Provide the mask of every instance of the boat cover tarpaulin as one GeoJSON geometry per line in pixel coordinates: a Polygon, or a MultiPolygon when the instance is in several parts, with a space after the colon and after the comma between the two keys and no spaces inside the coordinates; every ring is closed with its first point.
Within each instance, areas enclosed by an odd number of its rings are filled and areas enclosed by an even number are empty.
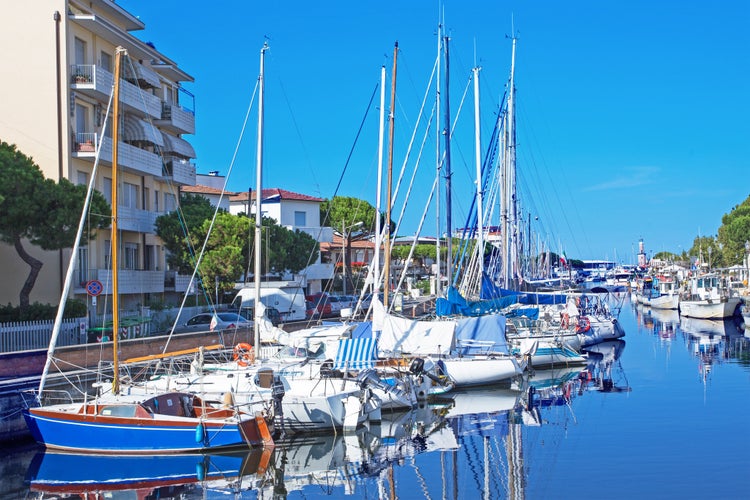
{"type": "Polygon", "coordinates": [[[379,356],[384,357],[405,355],[447,355],[453,347],[456,322],[452,320],[444,320],[422,321],[398,317],[387,313],[382,303],[375,296],[372,301],[373,315],[373,328],[379,337],[379,356]]]}
{"type": "Polygon", "coordinates": [[[494,353],[500,353],[509,354],[509,349],[507,343],[505,334],[506,330],[506,317],[501,314],[489,314],[484,316],[467,318],[459,320],[457,325],[455,334],[456,340],[456,350],[458,355],[472,355],[494,353]]]}
{"type": "Polygon", "coordinates": [[[484,300],[489,300],[493,299],[515,297],[516,300],[510,303],[519,303],[533,305],[565,304],[567,299],[567,294],[563,293],[554,293],[532,292],[514,291],[496,286],[488,276],[484,275],[482,277],[480,296],[484,300]]]}
{"type": "Polygon", "coordinates": [[[337,354],[334,363],[334,369],[339,370],[361,370],[375,367],[374,366],[376,347],[376,343],[375,339],[369,338],[360,338],[356,339],[344,339],[339,341],[337,354]]]}
{"type": "Polygon", "coordinates": [[[479,316],[490,313],[499,311],[517,302],[517,297],[513,296],[503,297],[498,296],[485,300],[470,302],[465,299],[458,291],[455,287],[450,287],[447,292],[447,298],[438,298],[436,301],[436,316],[450,316],[454,315],[467,316],[479,316]]]}

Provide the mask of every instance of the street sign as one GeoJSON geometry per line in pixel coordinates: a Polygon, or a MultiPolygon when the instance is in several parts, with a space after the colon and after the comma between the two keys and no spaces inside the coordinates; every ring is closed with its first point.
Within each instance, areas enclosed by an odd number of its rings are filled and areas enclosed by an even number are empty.
{"type": "Polygon", "coordinates": [[[89,280],[86,285],[86,289],[89,296],[95,297],[101,294],[103,290],[103,284],[98,280],[89,280]]]}

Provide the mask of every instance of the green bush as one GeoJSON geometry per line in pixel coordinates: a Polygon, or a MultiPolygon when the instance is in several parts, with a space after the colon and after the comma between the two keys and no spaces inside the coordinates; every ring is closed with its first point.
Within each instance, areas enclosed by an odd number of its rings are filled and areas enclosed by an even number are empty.
{"type": "MultiPolygon", "coordinates": [[[[42,304],[38,302],[33,302],[23,313],[18,306],[12,306],[10,303],[5,306],[0,306],[0,322],[37,321],[54,320],[57,313],[58,305],[42,304]]],[[[70,318],[87,317],[87,306],[85,302],[77,299],[67,299],[63,318],[70,318]]]]}

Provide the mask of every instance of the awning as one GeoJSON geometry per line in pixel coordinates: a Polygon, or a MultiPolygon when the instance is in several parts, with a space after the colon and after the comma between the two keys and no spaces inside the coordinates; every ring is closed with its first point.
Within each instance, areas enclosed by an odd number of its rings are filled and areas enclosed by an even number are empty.
{"type": "Polygon", "coordinates": [[[123,68],[124,78],[129,80],[138,81],[140,84],[148,86],[152,88],[161,88],[161,82],[157,73],[150,69],[134,61],[132,64],[125,64],[123,68]]]}
{"type": "Polygon", "coordinates": [[[164,140],[159,129],[143,120],[132,115],[126,115],[123,122],[122,140],[127,141],[138,141],[147,142],[164,147],[164,140]]]}
{"type": "Polygon", "coordinates": [[[195,152],[191,144],[179,137],[164,133],[163,134],[164,143],[163,150],[166,153],[173,153],[188,158],[196,158],[195,152]]]}
{"type": "Polygon", "coordinates": [[[375,359],[375,350],[376,346],[375,339],[371,338],[361,338],[357,339],[349,339],[339,340],[338,350],[334,364],[334,369],[339,370],[359,370],[373,368],[375,359]]]}

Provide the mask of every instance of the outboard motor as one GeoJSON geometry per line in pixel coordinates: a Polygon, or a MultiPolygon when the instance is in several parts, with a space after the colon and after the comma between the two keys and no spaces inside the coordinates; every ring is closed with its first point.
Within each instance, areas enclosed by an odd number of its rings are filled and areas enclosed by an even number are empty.
{"type": "Polygon", "coordinates": [[[424,368],[425,362],[423,358],[415,358],[412,362],[410,366],[409,370],[412,374],[417,375],[424,373],[424,368]]]}

